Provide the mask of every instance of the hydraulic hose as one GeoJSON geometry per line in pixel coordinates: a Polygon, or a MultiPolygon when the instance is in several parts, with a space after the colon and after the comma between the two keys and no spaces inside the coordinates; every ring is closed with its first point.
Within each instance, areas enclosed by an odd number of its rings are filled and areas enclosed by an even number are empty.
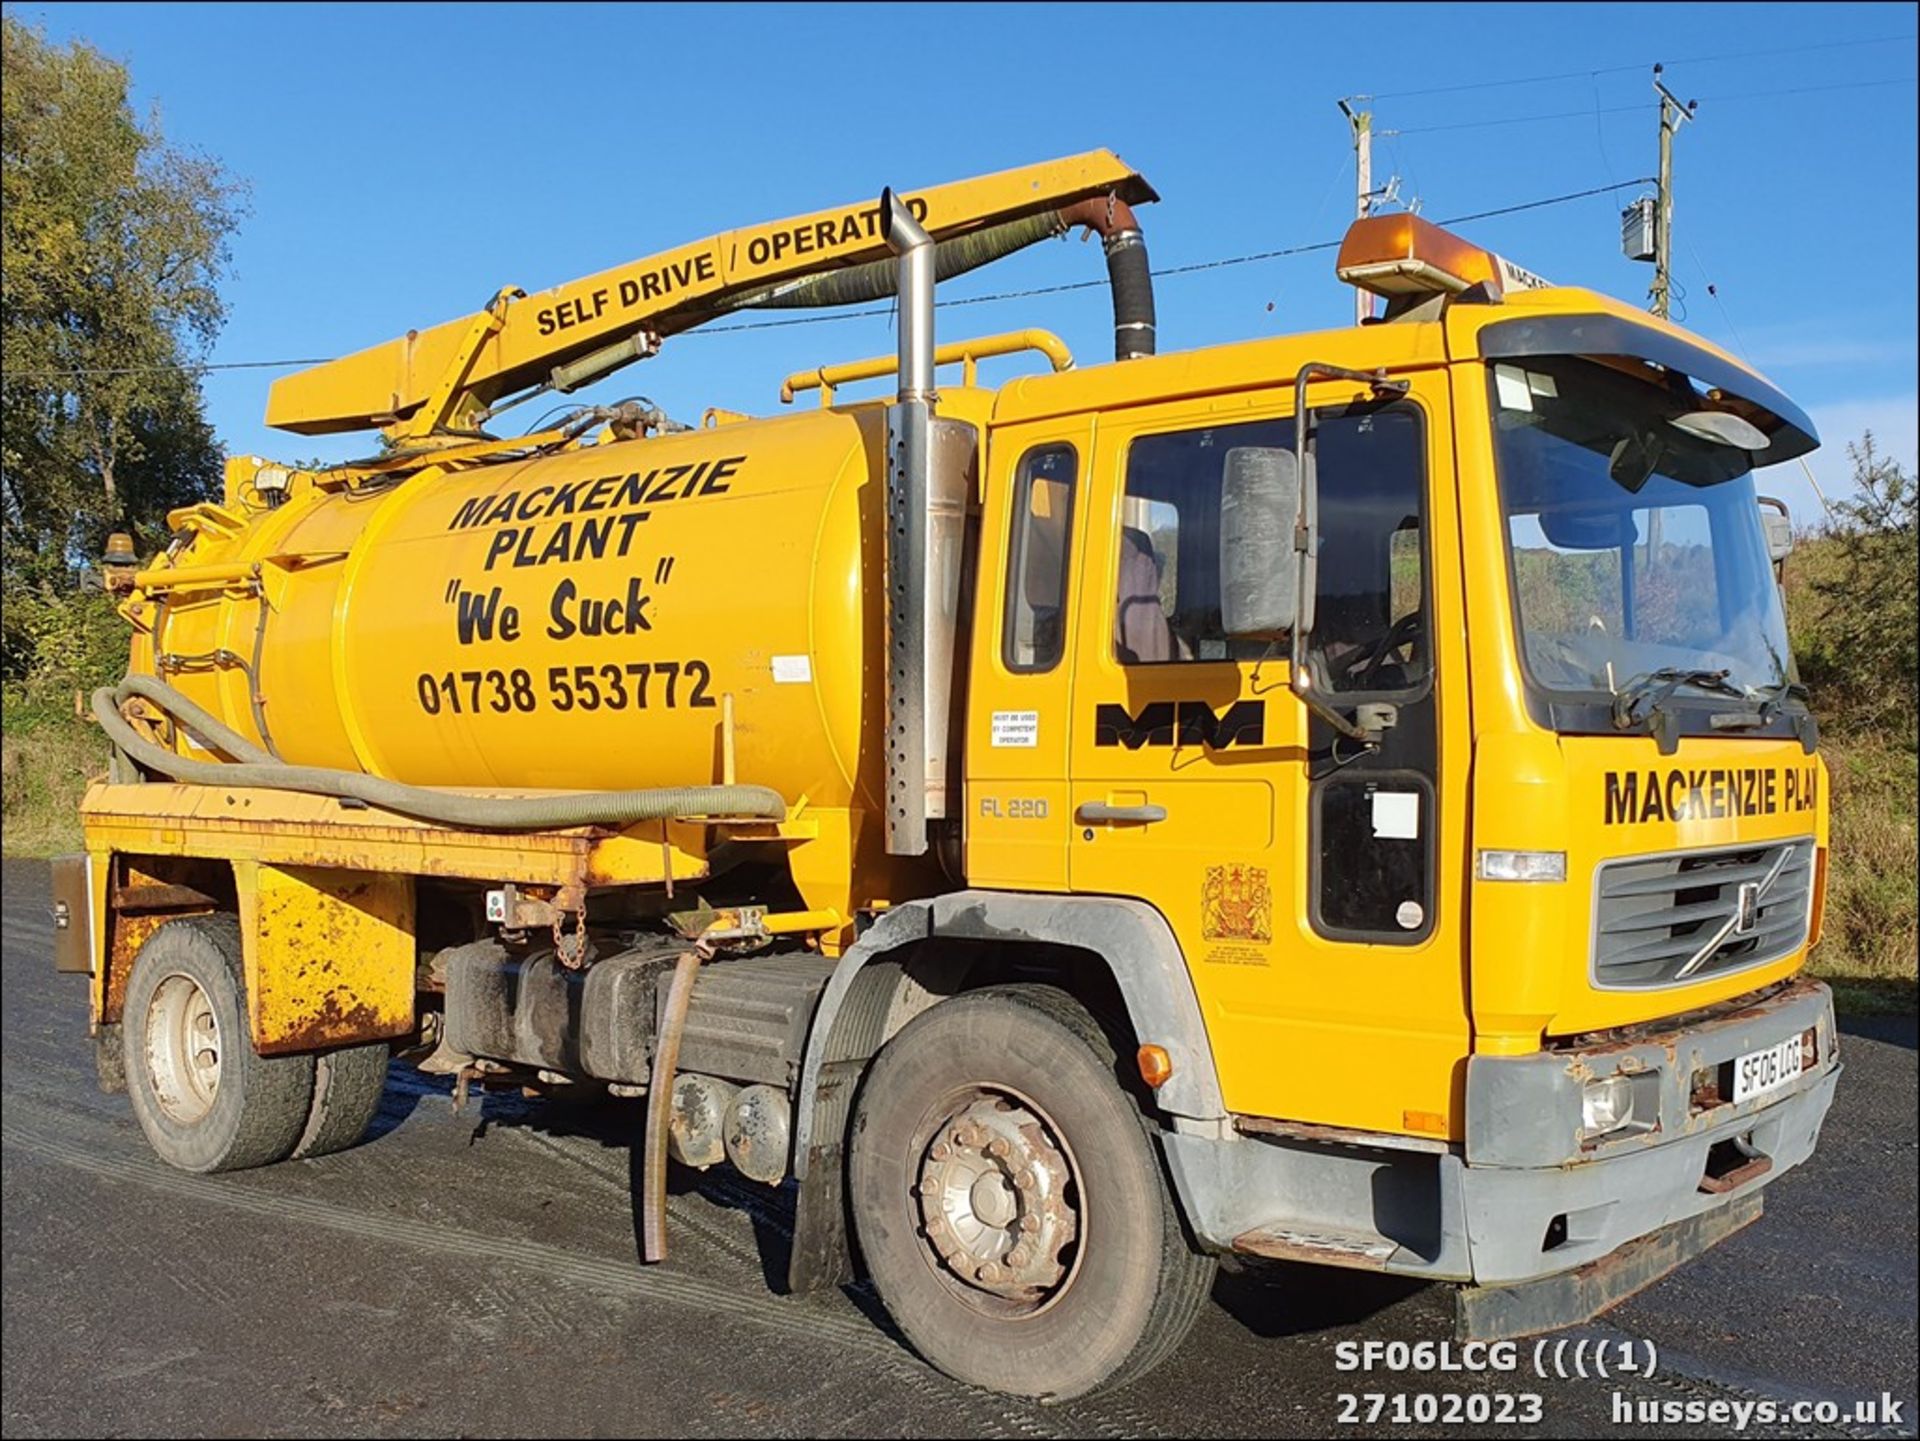
{"type": "Polygon", "coordinates": [[[114,687],[102,687],[93,693],[92,710],[112,742],[142,767],[187,783],[261,787],[358,800],[380,809],[463,829],[513,831],[608,825],[707,816],[785,818],[783,797],[770,788],[751,785],[713,785],[523,797],[490,797],[409,785],[352,771],[286,764],[240,735],[178,691],[152,676],[129,675],[114,687]],[[234,757],[231,762],[198,760],[182,756],[145,738],[122,716],[119,706],[136,697],[153,703],[210,748],[234,757]]]}

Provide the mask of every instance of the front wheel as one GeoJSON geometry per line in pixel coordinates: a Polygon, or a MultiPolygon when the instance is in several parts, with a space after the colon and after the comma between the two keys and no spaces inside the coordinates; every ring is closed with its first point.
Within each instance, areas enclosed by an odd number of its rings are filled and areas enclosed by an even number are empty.
{"type": "Polygon", "coordinates": [[[850,1163],[851,1202],[861,1247],[882,1300],[902,1332],[929,1361],[958,1380],[1019,1395],[1065,1399],[1134,1379],[1171,1354],[1197,1318],[1210,1289],[1215,1263],[1188,1244],[1140,1111],[1118,1083],[1113,1049],[1088,1013],[1064,993],[1041,987],[1007,985],[941,1002],[911,1023],[882,1050],[865,1081],[853,1128],[850,1163]]]}

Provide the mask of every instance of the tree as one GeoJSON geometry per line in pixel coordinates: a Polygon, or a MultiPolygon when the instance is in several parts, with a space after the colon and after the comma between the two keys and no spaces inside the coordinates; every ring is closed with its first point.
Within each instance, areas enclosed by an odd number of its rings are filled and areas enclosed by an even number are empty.
{"type": "Polygon", "coordinates": [[[1854,466],[1854,493],[1833,503],[1833,517],[1815,542],[1805,585],[1813,603],[1805,625],[1796,625],[1799,662],[1827,722],[1846,732],[1882,731],[1905,737],[1907,746],[1914,746],[1916,705],[1920,700],[1920,527],[1915,476],[1878,449],[1871,432],[1847,449],[1854,466]]]}
{"type": "Polygon", "coordinates": [[[205,419],[195,367],[224,319],[217,284],[228,262],[227,240],[243,211],[244,190],[214,161],[167,144],[155,116],[142,123],[131,110],[127,69],[83,43],[51,45],[42,32],[9,16],[4,19],[3,174],[0,215],[4,389],[0,410],[0,501],[4,501],[7,679],[18,679],[31,662],[32,642],[15,620],[72,597],[81,567],[98,554],[108,530],[131,529],[144,550],[164,542],[164,513],[217,490],[221,461],[205,419]]]}

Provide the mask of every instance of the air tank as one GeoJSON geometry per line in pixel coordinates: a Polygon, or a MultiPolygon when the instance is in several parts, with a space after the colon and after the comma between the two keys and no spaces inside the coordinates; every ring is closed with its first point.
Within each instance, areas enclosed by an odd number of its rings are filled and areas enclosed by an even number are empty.
{"type": "Polygon", "coordinates": [[[877,807],[882,789],[885,411],[861,406],[727,425],[442,474],[429,471],[381,492],[306,489],[229,533],[206,525],[178,565],[257,568],[258,582],[169,591],[147,604],[164,677],[245,735],[261,735],[286,762],[348,768],[419,785],[602,790],[702,783],[721,778],[723,696],[732,696],[738,778],[825,806],[877,807]],[[258,720],[248,681],[257,655],[258,720]]]}

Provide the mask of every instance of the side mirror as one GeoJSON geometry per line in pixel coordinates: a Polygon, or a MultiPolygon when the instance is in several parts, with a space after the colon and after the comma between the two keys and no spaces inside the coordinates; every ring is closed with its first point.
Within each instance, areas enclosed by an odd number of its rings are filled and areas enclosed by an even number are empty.
{"type": "Polygon", "coordinates": [[[1221,622],[1227,635],[1235,637],[1270,637],[1292,630],[1297,623],[1299,566],[1292,541],[1301,503],[1298,463],[1292,451],[1277,448],[1237,447],[1226,452],[1221,484],[1220,525],[1221,622]]]}
{"type": "Polygon", "coordinates": [[[1793,551],[1794,543],[1791,516],[1786,503],[1774,497],[1762,496],[1758,500],[1770,560],[1777,566],[1793,551]]]}

